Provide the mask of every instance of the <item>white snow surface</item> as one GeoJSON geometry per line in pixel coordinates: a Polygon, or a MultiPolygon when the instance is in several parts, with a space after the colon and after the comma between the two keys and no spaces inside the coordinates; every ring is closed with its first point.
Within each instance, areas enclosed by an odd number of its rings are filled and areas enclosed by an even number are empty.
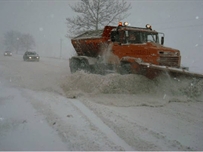
{"type": "Polygon", "coordinates": [[[25,62],[21,56],[15,54],[11,57],[0,56],[0,150],[32,150],[58,150],[109,151],[132,150],[136,151],[149,150],[173,151],[182,150],[203,150],[203,80],[180,78],[176,79],[166,76],[161,76],[154,80],[150,80],[142,76],[134,75],[121,75],[117,74],[99,75],[84,73],[83,71],[71,74],[69,70],[68,60],[64,60],[49,58],[41,58],[40,62],[25,62]]]}

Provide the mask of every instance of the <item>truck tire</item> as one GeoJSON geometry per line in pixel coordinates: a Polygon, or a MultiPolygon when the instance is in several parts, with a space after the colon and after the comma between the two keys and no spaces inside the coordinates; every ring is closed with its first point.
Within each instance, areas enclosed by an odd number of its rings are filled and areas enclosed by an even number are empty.
{"type": "Polygon", "coordinates": [[[82,60],[76,59],[71,59],[70,62],[70,69],[71,73],[76,73],[74,72],[82,70],[86,72],[91,72],[90,67],[87,61],[83,59],[82,60]]]}
{"type": "Polygon", "coordinates": [[[132,73],[132,68],[130,63],[121,63],[120,74],[125,75],[123,74],[128,74],[132,73]]]}
{"type": "Polygon", "coordinates": [[[86,72],[91,72],[89,64],[86,60],[82,59],[84,60],[80,60],[79,66],[78,70],[82,70],[86,72]]]}
{"type": "Polygon", "coordinates": [[[80,60],[76,59],[71,59],[69,65],[70,63],[70,69],[71,73],[76,73],[74,72],[78,71],[80,64],[80,60]]]}

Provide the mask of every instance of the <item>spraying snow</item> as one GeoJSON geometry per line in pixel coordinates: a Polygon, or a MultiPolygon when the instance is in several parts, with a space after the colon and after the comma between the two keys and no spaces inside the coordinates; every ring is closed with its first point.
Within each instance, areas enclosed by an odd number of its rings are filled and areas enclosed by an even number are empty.
{"type": "Polygon", "coordinates": [[[140,75],[130,74],[126,75],[122,75],[114,73],[106,75],[89,74],[82,71],[80,71],[73,74],[69,75],[65,78],[65,83],[61,86],[66,93],[67,96],[71,98],[82,97],[88,96],[94,98],[94,101],[100,103],[104,104],[108,104],[118,106],[136,106],[140,105],[145,106],[143,105],[150,106],[162,106],[167,103],[172,102],[180,102],[199,101],[203,99],[203,80],[190,79],[186,78],[173,78],[163,75],[153,80],[148,79],[145,77],[140,75]],[[97,101],[95,97],[101,96],[97,101]],[[128,99],[130,94],[133,98],[130,96],[131,100],[128,99]],[[127,102],[123,103],[123,101],[124,100],[127,102]],[[105,101],[105,97],[108,97],[105,101]],[[119,103],[119,99],[123,99],[120,101],[119,103]]]}

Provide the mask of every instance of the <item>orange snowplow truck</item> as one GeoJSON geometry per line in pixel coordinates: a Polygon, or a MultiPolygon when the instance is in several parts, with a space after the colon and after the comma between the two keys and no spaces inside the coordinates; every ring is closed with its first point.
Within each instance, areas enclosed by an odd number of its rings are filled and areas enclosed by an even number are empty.
{"type": "Polygon", "coordinates": [[[79,70],[83,70],[92,73],[103,74],[111,72],[117,72],[123,74],[131,74],[131,73],[143,75],[151,79],[157,76],[162,72],[166,72],[171,74],[178,75],[182,74],[190,76],[194,76],[203,78],[203,75],[201,74],[189,72],[188,68],[180,66],[181,62],[181,58],[179,50],[163,46],[164,42],[164,34],[151,29],[153,28],[148,23],[145,28],[135,27],[128,26],[127,22],[122,23],[120,21],[118,26],[105,26],[103,30],[88,31],[82,34],[71,39],[72,44],[78,54],[69,59],[69,64],[71,72],[73,73],[79,70]]]}

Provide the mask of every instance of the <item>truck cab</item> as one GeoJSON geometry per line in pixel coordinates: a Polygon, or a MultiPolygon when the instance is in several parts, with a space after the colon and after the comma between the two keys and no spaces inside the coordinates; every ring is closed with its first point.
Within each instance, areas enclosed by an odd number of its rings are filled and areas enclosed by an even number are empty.
{"type": "Polygon", "coordinates": [[[130,63],[134,62],[134,59],[139,59],[143,61],[144,62],[153,64],[157,65],[161,65],[180,68],[180,51],[178,50],[163,46],[164,42],[164,34],[153,30],[149,24],[146,25],[146,28],[133,27],[129,27],[125,22],[124,25],[120,25],[116,28],[111,31],[111,42],[113,43],[112,48],[112,50],[113,54],[117,55],[121,61],[122,62],[130,62],[130,63]]]}

